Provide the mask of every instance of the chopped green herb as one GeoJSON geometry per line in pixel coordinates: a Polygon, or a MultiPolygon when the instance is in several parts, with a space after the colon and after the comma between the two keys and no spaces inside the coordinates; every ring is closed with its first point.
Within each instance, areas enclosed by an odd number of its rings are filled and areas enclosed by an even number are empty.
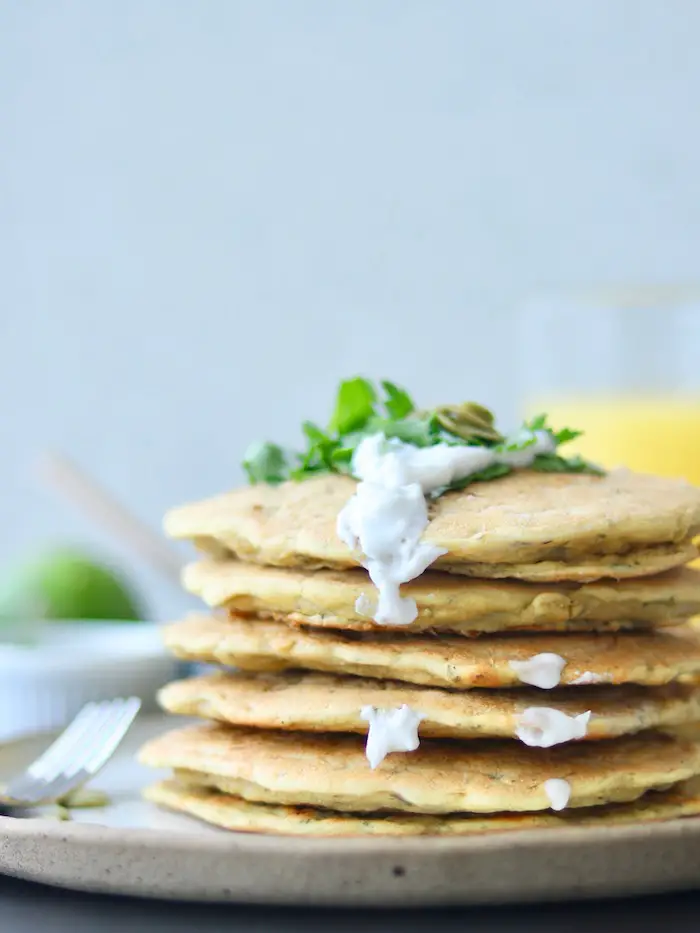
{"type": "Polygon", "coordinates": [[[351,462],[354,451],[354,447],[341,447],[335,449],[331,455],[331,461],[332,467],[335,471],[349,474],[351,470],[351,462]]]}
{"type": "Polygon", "coordinates": [[[376,400],[376,391],[370,382],[360,377],[342,382],[339,389],[334,413],[331,419],[330,430],[334,431],[341,435],[363,429],[368,421],[375,413],[374,405],[376,400]]]}
{"type": "MultiPolygon", "coordinates": [[[[300,481],[319,474],[337,473],[351,475],[354,452],[364,438],[376,434],[421,448],[437,445],[489,447],[496,453],[510,453],[524,450],[536,443],[538,432],[546,432],[556,448],[579,437],[581,432],[566,427],[556,432],[547,424],[547,415],[541,414],[524,423],[518,431],[506,437],[496,428],[494,416],[490,410],[474,402],[443,406],[428,411],[418,411],[407,391],[391,382],[382,380],[379,389],[361,376],[340,383],[332,418],[327,429],[306,420],[302,426],[307,448],[300,452],[290,452],[273,443],[256,443],[246,453],[243,465],[251,483],[278,484],[286,480],[300,481]]],[[[566,458],[555,452],[538,454],[529,468],[541,472],[582,473],[603,473],[599,468],[578,456],[566,458]]],[[[448,489],[461,489],[476,481],[492,480],[507,475],[514,467],[503,463],[493,463],[484,469],[454,482],[448,489]]]]}
{"type": "Polygon", "coordinates": [[[316,426],[313,422],[305,421],[302,425],[303,432],[312,444],[325,444],[331,441],[326,433],[316,426]]]}
{"type": "Polygon", "coordinates": [[[387,438],[395,438],[418,447],[425,447],[434,445],[436,441],[436,433],[430,418],[408,418],[401,420],[376,417],[369,422],[367,434],[382,433],[387,438]]]}
{"type": "Polygon", "coordinates": [[[243,466],[247,473],[251,484],[262,482],[269,484],[278,484],[288,478],[288,463],[283,449],[274,443],[254,443],[248,449],[244,457],[243,466]]]}
{"type": "Polygon", "coordinates": [[[583,431],[574,430],[567,428],[565,428],[553,434],[555,441],[559,445],[572,441],[582,435],[583,431]]]}
{"type": "Polygon", "coordinates": [[[546,428],[547,414],[539,414],[526,423],[525,427],[532,431],[542,430],[546,428]]]}
{"type": "Polygon", "coordinates": [[[57,805],[69,810],[83,808],[100,808],[108,806],[110,802],[109,796],[104,792],[100,790],[87,787],[80,787],[63,796],[57,803],[57,805]]]}
{"type": "Polygon", "coordinates": [[[495,463],[478,472],[471,474],[467,477],[452,483],[449,487],[450,490],[457,490],[465,488],[474,482],[487,481],[502,477],[510,473],[513,469],[506,464],[495,463]]]}
{"type": "Polygon", "coordinates": [[[497,445],[496,449],[500,452],[514,452],[524,450],[534,445],[537,439],[535,433],[531,430],[527,428],[523,428],[514,435],[508,438],[501,444],[497,445]]]}
{"type": "Polygon", "coordinates": [[[558,431],[554,431],[547,425],[547,414],[540,414],[526,423],[524,427],[531,432],[545,430],[549,432],[558,446],[574,440],[582,435],[582,431],[565,428],[558,431]]]}
{"type": "Polygon", "coordinates": [[[554,453],[549,454],[538,454],[535,459],[530,468],[535,471],[544,472],[575,473],[587,473],[595,475],[604,475],[604,471],[600,467],[585,460],[578,455],[568,458],[563,457],[554,453]]]}
{"type": "Polygon", "coordinates": [[[388,381],[382,381],[381,385],[386,394],[385,408],[389,417],[393,419],[404,419],[415,410],[414,404],[407,392],[388,381]]]}

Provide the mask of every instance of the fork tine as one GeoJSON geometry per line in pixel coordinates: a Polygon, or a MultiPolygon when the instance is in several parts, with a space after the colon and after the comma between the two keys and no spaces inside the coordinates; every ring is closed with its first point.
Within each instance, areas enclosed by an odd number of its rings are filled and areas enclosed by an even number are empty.
{"type": "Polygon", "coordinates": [[[11,784],[6,793],[10,799],[27,802],[38,802],[42,800],[57,799],[95,774],[108,760],[126,733],[140,707],[140,699],[132,697],[126,700],[121,699],[90,704],[83,708],[74,721],[43,755],[32,764],[25,774],[11,784]]]}
{"type": "Polygon", "coordinates": [[[58,774],[43,788],[42,797],[52,799],[59,799],[68,792],[82,785],[89,779],[95,776],[109,759],[123,738],[140,708],[140,701],[136,698],[114,702],[106,719],[92,729],[89,734],[85,734],[80,745],[58,774]]]}
{"type": "Polygon", "coordinates": [[[112,753],[130,725],[137,712],[141,702],[131,698],[114,704],[107,718],[86,740],[76,756],[61,771],[67,777],[71,777],[79,771],[90,768],[99,767],[99,763],[112,753]]]}
{"type": "Polygon", "coordinates": [[[84,745],[46,789],[45,793],[55,799],[80,786],[97,774],[109,759],[125,734],[134,718],[140,704],[138,702],[126,704],[120,709],[114,711],[114,715],[84,745]]]}
{"type": "Polygon", "coordinates": [[[41,774],[46,768],[50,767],[55,758],[65,753],[66,749],[76,741],[98,709],[98,704],[93,701],[83,706],[75,718],[49,747],[30,766],[27,770],[27,774],[41,774]]]}
{"type": "Polygon", "coordinates": [[[19,800],[27,799],[22,795],[29,786],[40,780],[47,780],[52,774],[56,773],[60,764],[75,746],[92,722],[100,716],[104,705],[92,702],[85,705],[71,723],[49,747],[46,751],[29,766],[24,773],[12,782],[6,791],[7,796],[19,800]]]}
{"type": "Polygon", "coordinates": [[[125,703],[117,720],[113,725],[111,737],[105,736],[105,740],[101,747],[95,750],[92,757],[86,766],[94,776],[114,752],[128,730],[139,711],[141,704],[140,699],[131,696],[125,703]]]}

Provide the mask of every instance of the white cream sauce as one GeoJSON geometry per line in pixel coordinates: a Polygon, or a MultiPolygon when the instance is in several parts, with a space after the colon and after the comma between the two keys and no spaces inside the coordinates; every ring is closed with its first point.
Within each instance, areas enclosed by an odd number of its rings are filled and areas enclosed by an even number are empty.
{"type": "Polygon", "coordinates": [[[533,656],[525,661],[510,661],[509,666],[521,682],[530,685],[543,689],[552,689],[560,683],[562,672],[567,662],[562,656],[553,653],[545,652],[533,656]]]}
{"type": "MultiPolygon", "coordinates": [[[[422,448],[377,434],[366,438],[359,444],[353,456],[352,471],[359,481],[355,493],[338,516],[337,533],[350,550],[359,550],[364,556],[363,564],[379,594],[373,617],[379,625],[409,625],[418,615],[415,600],[400,596],[400,586],[423,573],[445,550],[423,542],[421,538],[428,524],[427,497],[437,493],[452,482],[463,479],[495,463],[504,463],[518,469],[531,464],[537,454],[553,452],[556,446],[548,432],[538,431],[531,434],[535,441],[523,450],[496,452],[491,448],[481,447],[438,445],[422,448]]],[[[368,602],[360,597],[355,605],[358,612],[366,610],[368,602]]]]}
{"type": "Polygon", "coordinates": [[[569,782],[564,779],[550,779],[544,782],[544,790],[550,802],[551,810],[560,811],[566,808],[569,802],[571,794],[571,788],[569,782]]]}
{"type": "Polygon", "coordinates": [[[418,726],[424,717],[404,703],[401,707],[386,710],[364,705],[360,712],[361,718],[369,723],[366,747],[366,756],[372,770],[376,769],[388,754],[395,752],[413,752],[419,747],[418,726]]]}
{"type": "Polygon", "coordinates": [[[364,617],[371,618],[376,612],[377,606],[376,601],[371,599],[367,594],[363,593],[357,597],[355,604],[355,610],[357,614],[364,617]]]}
{"type": "Polygon", "coordinates": [[[612,680],[609,675],[598,674],[590,671],[586,671],[578,677],[571,681],[571,685],[592,685],[597,684],[608,683],[612,680]]]}
{"type": "Polygon", "coordinates": [[[591,714],[590,710],[576,716],[570,716],[559,710],[547,707],[528,707],[518,719],[515,731],[516,736],[527,746],[547,748],[574,740],[583,739],[587,733],[588,724],[591,714]]]}

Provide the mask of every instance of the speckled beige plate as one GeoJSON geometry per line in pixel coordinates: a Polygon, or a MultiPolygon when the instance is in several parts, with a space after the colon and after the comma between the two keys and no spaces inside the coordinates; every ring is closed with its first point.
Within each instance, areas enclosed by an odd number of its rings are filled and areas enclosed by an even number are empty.
{"type": "MultiPolygon", "coordinates": [[[[700,817],[646,825],[532,830],[463,838],[302,838],[253,835],[221,831],[182,816],[165,812],[139,799],[142,786],[153,781],[154,773],[134,763],[133,755],[143,742],[168,727],[162,718],[144,719],[135,726],[126,743],[95,784],[110,794],[111,804],[103,810],[75,811],[74,822],[59,822],[46,811],[20,819],[0,816],[0,872],[68,888],[172,899],[326,905],[443,905],[557,900],[682,890],[700,886],[700,817]]],[[[44,747],[48,739],[35,737],[0,748],[0,782],[23,766],[44,747]]]]}

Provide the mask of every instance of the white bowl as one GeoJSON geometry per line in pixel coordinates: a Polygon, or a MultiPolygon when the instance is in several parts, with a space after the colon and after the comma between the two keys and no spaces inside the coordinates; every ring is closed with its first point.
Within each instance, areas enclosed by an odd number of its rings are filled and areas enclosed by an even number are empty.
{"type": "Polygon", "coordinates": [[[160,687],[177,676],[178,662],[169,656],[163,645],[160,628],[152,624],[91,621],[47,622],[34,631],[31,644],[0,643],[0,740],[28,733],[59,728],[70,720],[86,702],[122,696],[138,696],[146,711],[155,709],[155,694],[160,687]]]}

